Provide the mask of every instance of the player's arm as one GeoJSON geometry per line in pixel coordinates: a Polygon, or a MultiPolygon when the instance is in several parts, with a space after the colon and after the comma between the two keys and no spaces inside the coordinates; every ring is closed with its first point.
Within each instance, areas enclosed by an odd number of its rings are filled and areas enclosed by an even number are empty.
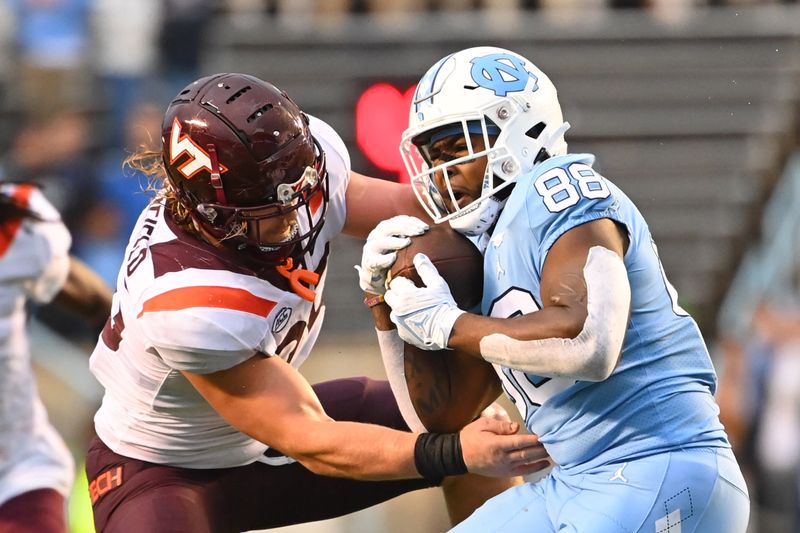
{"type": "MultiPolygon", "coordinates": [[[[405,367],[404,344],[389,316],[390,308],[383,302],[369,304],[376,330],[377,337],[385,372],[392,391],[403,419],[411,430],[421,432],[428,431],[429,426],[423,420],[425,413],[420,416],[420,406],[415,404],[409,390],[410,385],[405,367]]],[[[378,295],[367,292],[365,301],[375,301],[378,295]]]]}
{"type": "Polygon", "coordinates": [[[101,327],[110,314],[112,298],[112,291],[101,277],[84,263],[73,255],[69,257],[69,270],[65,283],[55,297],[53,303],[84,318],[90,324],[101,327]]]}
{"type": "Polygon", "coordinates": [[[402,341],[389,317],[390,309],[384,302],[371,307],[385,370],[392,390],[405,421],[414,431],[456,431],[466,425],[493,402],[502,392],[499,379],[491,365],[487,362],[453,350],[444,351],[440,353],[424,351],[406,344],[402,341]]]}
{"type": "Polygon", "coordinates": [[[346,218],[343,233],[359,238],[366,238],[369,232],[381,221],[400,214],[410,215],[421,219],[427,222],[431,221],[417,200],[410,185],[374,178],[352,172],[346,193],[346,218]]]}
{"type": "MultiPolygon", "coordinates": [[[[295,459],[317,474],[364,479],[393,479],[421,477],[414,462],[418,434],[402,432],[376,425],[335,421],[327,416],[310,386],[295,369],[279,358],[257,355],[229,369],[209,374],[182,373],[227,422],[241,431],[295,459]]],[[[546,465],[537,462],[544,458],[544,451],[536,438],[528,435],[515,435],[518,424],[480,419],[460,433],[464,462],[470,471],[495,476],[517,475],[538,470],[546,465]]]]}
{"type": "Polygon", "coordinates": [[[627,236],[612,220],[600,219],[576,227],[564,233],[551,248],[545,260],[540,284],[543,308],[537,312],[505,318],[495,318],[467,313],[457,308],[447,285],[427,258],[421,254],[415,255],[414,264],[426,287],[418,288],[402,277],[393,280],[385,298],[393,310],[391,317],[405,340],[425,349],[432,350],[450,347],[497,364],[545,376],[558,376],[595,381],[606,379],[613,371],[618,360],[627,325],[630,303],[630,288],[623,260],[627,236]]]}
{"type": "Polygon", "coordinates": [[[543,266],[541,283],[542,309],[533,313],[505,319],[463,313],[456,321],[449,342],[450,347],[463,350],[492,362],[542,375],[571,377],[588,380],[603,380],[611,374],[618,360],[627,324],[630,304],[630,290],[623,258],[627,244],[627,236],[623,229],[610,219],[600,219],[573,228],[560,237],[550,250],[543,266]]]}

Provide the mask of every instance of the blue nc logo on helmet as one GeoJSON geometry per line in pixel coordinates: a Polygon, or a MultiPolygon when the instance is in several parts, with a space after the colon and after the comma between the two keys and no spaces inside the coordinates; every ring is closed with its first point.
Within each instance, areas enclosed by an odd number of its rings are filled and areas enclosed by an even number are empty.
{"type": "Polygon", "coordinates": [[[532,91],[538,90],[538,78],[532,73],[525,69],[525,62],[519,58],[510,54],[498,53],[475,58],[470,61],[472,63],[471,76],[478,86],[491,90],[498,96],[505,96],[510,92],[519,92],[525,89],[530,77],[534,82],[532,91]]]}

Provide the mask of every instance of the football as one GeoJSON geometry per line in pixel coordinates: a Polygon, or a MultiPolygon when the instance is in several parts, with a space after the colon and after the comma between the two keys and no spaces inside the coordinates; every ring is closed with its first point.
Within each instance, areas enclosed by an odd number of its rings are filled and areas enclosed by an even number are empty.
{"type": "Polygon", "coordinates": [[[418,287],[423,285],[413,265],[413,258],[418,253],[425,253],[436,267],[440,274],[447,282],[456,302],[461,309],[470,310],[481,302],[483,282],[483,258],[477,247],[464,236],[454,230],[447,224],[431,225],[428,232],[412,238],[411,244],[397,252],[397,257],[389,273],[389,279],[399,276],[412,280],[418,287]]]}
{"type": "MultiPolygon", "coordinates": [[[[420,419],[430,432],[455,432],[473,420],[501,394],[500,381],[491,364],[483,360],[455,350],[427,351],[406,343],[404,347],[404,366],[410,398],[420,419]]],[[[400,276],[410,279],[418,286],[423,285],[413,265],[413,257],[420,252],[428,256],[448,284],[456,302],[461,309],[470,310],[479,304],[482,297],[483,275],[483,257],[475,245],[445,223],[431,227],[425,234],[412,238],[411,245],[399,251],[388,278],[400,276]]]]}

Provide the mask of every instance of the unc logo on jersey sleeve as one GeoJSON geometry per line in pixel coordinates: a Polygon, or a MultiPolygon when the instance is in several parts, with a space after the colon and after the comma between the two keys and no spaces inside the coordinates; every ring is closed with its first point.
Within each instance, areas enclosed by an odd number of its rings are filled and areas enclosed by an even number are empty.
{"type": "Polygon", "coordinates": [[[509,54],[491,54],[484,56],[478,57],[471,60],[472,65],[471,74],[472,78],[478,86],[491,90],[498,96],[504,97],[510,92],[519,92],[525,90],[529,79],[533,80],[532,92],[538,91],[538,78],[532,73],[525,69],[525,63],[520,59],[509,54]]]}

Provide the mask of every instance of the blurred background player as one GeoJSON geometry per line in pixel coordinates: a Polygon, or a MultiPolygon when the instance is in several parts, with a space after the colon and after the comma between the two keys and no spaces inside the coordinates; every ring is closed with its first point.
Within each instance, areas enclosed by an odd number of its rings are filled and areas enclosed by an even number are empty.
{"type": "MultiPolygon", "coordinates": [[[[159,192],[139,218],[125,254],[110,318],[91,357],[91,370],[105,389],[86,463],[96,527],[100,531],[239,531],[320,520],[362,509],[408,491],[439,484],[445,476],[473,472],[506,478],[542,469],[545,453],[534,436],[516,435],[517,423],[481,418],[458,434],[409,434],[387,383],[365,378],[341,379],[311,387],[296,370],[313,349],[325,312],[322,296],[332,238],[343,232],[363,238],[383,217],[405,211],[420,212],[409,187],[350,173],[349,154],[337,134],[328,125],[302,112],[286,93],[255,77],[238,74],[220,74],[198,79],[178,94],[163,117],[162,151],[134,154],[130,163],[151,175],[159,192]]],[[[509,485],[512,480],[483,481],[489,495],[509,485]]]]}
{"type": "Polygon", "coordinates": [[[564,134],[567,129],[552,81],[529,60],[513,52],[495,47],[476,47],[445,56],[426,72],[417,87],[401,146],[419,200],[436,223],[447,221],[454,229],[477,239],[484,252],[484,296],[480,315],[458,310],[448,287],[426,255],[418,254],[413,261],[426,287],[417,287],[404,277],[393,280],[385,298],[402,339],[426,350],[459,349],[493,363],[529,430],[540,437],[557,466],[542,480],[513,488],[491,500],[453,530],[463,532],[576,531],[598,533],[646,530],[744,533],[748,523],[750,497],[720,420],[714,397],[716,377],[706,346],[693,319],[677,303],[677,295],[665,276],[647,224],[628,197],[592,168],[593,154],[568,154],[564,134]]]}
{"type": "Polygon", "coordinates": [[[26,333],[26,302],[43,304],[51,302],[82,317],[98,330],[107,317],[111,303],[111,292],[98,276],[77,259],[69,255],[71,238],[58,213],[34,185],[19,183],[0,184],[0,322],[0,443],[0,532],[66,532],[65,499],[72,485],[74,466],[71,454],[49,421],[36,389],[26,333]]]}

